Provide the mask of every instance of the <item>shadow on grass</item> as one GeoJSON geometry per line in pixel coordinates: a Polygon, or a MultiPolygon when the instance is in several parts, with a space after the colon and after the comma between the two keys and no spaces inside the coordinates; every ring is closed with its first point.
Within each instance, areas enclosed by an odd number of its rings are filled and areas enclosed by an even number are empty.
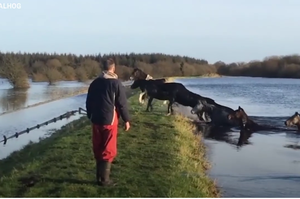
{"type": "Polygon", "coordinates": [[[96,185],[96,178],[95,181],[89,180],[85,180],[70,178],[56,179],[58,178],[50,178],[44,177],[46,178],[40,179],[44,182],[49,182],[58,184],[67,183],[74,184],[78,184],[82,185],[85,184],[92,185],[96,185]]]}

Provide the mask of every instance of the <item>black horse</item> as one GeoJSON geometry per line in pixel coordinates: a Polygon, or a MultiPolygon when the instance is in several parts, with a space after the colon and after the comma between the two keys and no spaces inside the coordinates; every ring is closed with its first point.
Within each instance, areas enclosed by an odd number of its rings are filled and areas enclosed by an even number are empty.
{"type": "MultiPolygon", "coordinates": [[[[166,83],[166,79],[162,78],[163,79],[153,79],[153,77],[148,74],[147,74],[140,69],[138,68],[134,68],[133,72],[131,73],[130,80],[135,80],[133,81],[140,80],[155,80],[156,82],[165,83],[166,83]]],[[[139,102],[142,104],[144,104],[144,102],[147,97],[146,92],[145,94],[145,89],[144,87],[140,87],[141,92],[142,91],[139,96],[139,102]]],[[[166,104],[166,101],[163,103],[166,104]]]]}
{"type": "MultiPolygon", "coordinates": [[[[199,95],[188,90],[184,85],[180,83],[171,82],[160,84],[162,83],[157,82],[154,80],[136,80],[131,86],[132,90],[139,87],[145,89],[146,94],[149,96],[148,103],[146,110],[148,112],[150,107],[152,111],[153,109],[151,103],[154,98],[160,100],[167,100],[169,101],[167,114],[169,115],[173,113],[173,109],[172,105],[176,102],[184,106],[194,107],[200,102],[207,106],[209,106],[206,101],[207,100],[211,103],[215,102],[212,99],[203,97],[199,95]]],[[[199,120],[206,121],[210,119],[206,117],[203,117],[207,115],[203,114],[206,111],[204,110],[201,112],[197,112],[197,113],[199,120]]]]}
{"type": "Polygon", "coordinates": [[[192,108],[191,113],[193,114],[197,114],[200,112],[201,112],[205,111],[208,116],[210,117],[211,121],[210,123],[214,125],[228,127],[240,127],[240,120],[236,119],[229,119],[227,116],[235,111],[229,107],[216,103],[215,101],[211,99],[206,97],[207,98],[204,98],[206,103],[204,105],[203,100],[199,100],[199,102],[192,108]]]}

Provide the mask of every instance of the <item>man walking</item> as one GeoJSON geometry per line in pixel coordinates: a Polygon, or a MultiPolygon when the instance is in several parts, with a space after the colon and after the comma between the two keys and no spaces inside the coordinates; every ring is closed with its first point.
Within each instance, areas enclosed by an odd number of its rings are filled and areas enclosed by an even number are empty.
{"type": "Polygon", "coordinates": [[[98,185],[107,186],[116,185],[110,178],[110,173],[111,165],[117,153],[117,139],[119,116],[125,123],[125,131],[128,131],[130,127],[127,100],[124,87],[115,72],[115,64],[112,59],[108,59],[101,75],[91,83],[87,93],[86,104],[87,116],[92,123],[92,140],[94,157],[96,161],[96,177],[98,185]]]}

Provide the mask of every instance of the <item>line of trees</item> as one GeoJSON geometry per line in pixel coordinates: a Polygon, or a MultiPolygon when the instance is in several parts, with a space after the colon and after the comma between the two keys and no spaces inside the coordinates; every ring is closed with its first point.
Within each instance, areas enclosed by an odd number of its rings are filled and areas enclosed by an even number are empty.
{"type": "Polygon", "coordinates": [[[117,65],[116,72],[120,78],[126,80],[129,78],[133,68],[137,67],[154,77],[179,76],[198,76],[208,74],[214,74],[230,76],[274,77],[291,78],[300,78],[300,55],[293,55],[277,57],[268,57],[261,61],[252,61],[248,63],[233,63],[227,64],[221,61],[211,64],[207,61],[203,59],[197,59],[185,56],[177,56],[158,53],[137,54],[133,53],[129,54],[111,54],[83,55],[48,53],[0,53],[0,77],[8,79],[11,84],[16,88],[29,88],[28,77],[37,82],[46,81],[52,84],[58,81],[67,81],[71,80],[86,81],[97,77],[100,73],[107,58],[113,58],[117,65]]]}

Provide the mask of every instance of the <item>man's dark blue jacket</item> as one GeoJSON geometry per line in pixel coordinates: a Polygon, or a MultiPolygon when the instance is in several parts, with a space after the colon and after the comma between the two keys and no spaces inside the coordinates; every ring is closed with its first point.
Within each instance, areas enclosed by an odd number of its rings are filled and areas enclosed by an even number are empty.
{"type": "Polygon", "coordinates": [[[103,71],[102,74],[91,83],[87,93],[86,104],[87,116],[91,121],[92,123],[100,125],[112,125],[114,120],[115,114],[115,108],[119,116],[121,116],[124,122],[129,122],[129,116],[127,100],[125,89],[121,82],[116,74],[107,71],[103,71]]]}

